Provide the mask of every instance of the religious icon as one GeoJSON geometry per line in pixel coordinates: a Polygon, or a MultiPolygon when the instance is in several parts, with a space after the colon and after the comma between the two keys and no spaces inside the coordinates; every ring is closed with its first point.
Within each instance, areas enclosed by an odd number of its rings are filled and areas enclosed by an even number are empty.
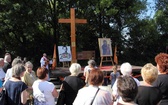
{"type": "Polygon", "coordinates": [[[98,39],[99,43],[100,55],[101,56],[112,56],[112,53],[111,42],[110,38],[100,38],[98,39]]]}
{"type": "Polygon", "coordinates": [[[59,60],[60,62],[71,61],[72,58],[71,53],[70,46],[58,46],[59,58],[59,60]]]}

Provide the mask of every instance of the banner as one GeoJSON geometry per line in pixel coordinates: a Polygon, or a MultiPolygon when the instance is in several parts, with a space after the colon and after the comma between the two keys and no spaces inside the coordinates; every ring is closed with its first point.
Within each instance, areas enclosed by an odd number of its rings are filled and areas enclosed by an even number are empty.
{"type": "Polygon", "coordinates": [[[72,59],[71,51],[70,46],[58,46],[59,60],[61,62],[71,61],[72,59]]]}
{"type": "Polygon", "coordinates": [[[100,55],[101,57],[104,56],[112,56],[112,52],[111,43],[111,39],[109,38],[98,38],[99,46],[100,51],[100,55]]]}

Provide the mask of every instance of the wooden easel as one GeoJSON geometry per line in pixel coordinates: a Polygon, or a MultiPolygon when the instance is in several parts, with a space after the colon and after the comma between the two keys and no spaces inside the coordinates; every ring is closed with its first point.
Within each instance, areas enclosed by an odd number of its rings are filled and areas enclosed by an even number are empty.
{"type": "Polygon", "coordinates": [[[65,61],[64,63],[63,61],[63,67],[69,67],[69,61],[65,61]]]}
{"type": "Polygon", "coordinates": [[[100,67],[101,67],[103,62],[112,62],[112,65],[114,65],[113,61],[112,56],[101,56],[100,67]],[[104,58],[105,58],[105,59],[104,60],[104,58]]]}

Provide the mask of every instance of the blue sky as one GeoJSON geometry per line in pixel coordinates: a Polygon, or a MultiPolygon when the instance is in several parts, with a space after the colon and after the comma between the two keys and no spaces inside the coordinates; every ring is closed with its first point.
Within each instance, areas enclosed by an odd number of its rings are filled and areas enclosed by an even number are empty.
{"type": "Polygon", "coordinates": [[[147,0],[147,2],[149,5],[148,4],[148,9],[147,16],[150,16],[152,18],[154,15],[154,11],[153,7],[155,6],[155,1],[153,0],[147,0]]]}

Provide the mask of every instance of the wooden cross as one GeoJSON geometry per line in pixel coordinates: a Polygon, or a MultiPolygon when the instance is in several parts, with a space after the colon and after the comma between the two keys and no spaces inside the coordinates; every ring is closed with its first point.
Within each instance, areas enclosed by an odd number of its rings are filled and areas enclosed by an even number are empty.
{"type": "Polygon", "coordinates": [[[75,24],[77,23],[81,23],[82,24],[87,23],[87,20],[85,19],[76,19],[75,16],[75,9],[73,8],[71,8],[70,13],[70,19],[59,19],[58,22],[61,23],[70,23],[71,25],[71,42],[72,56],[72,61],[70,62],[74,63],[77,62],[76,55],[76,39],[75,30],[76,32],[75,28],[75,24]]]}

